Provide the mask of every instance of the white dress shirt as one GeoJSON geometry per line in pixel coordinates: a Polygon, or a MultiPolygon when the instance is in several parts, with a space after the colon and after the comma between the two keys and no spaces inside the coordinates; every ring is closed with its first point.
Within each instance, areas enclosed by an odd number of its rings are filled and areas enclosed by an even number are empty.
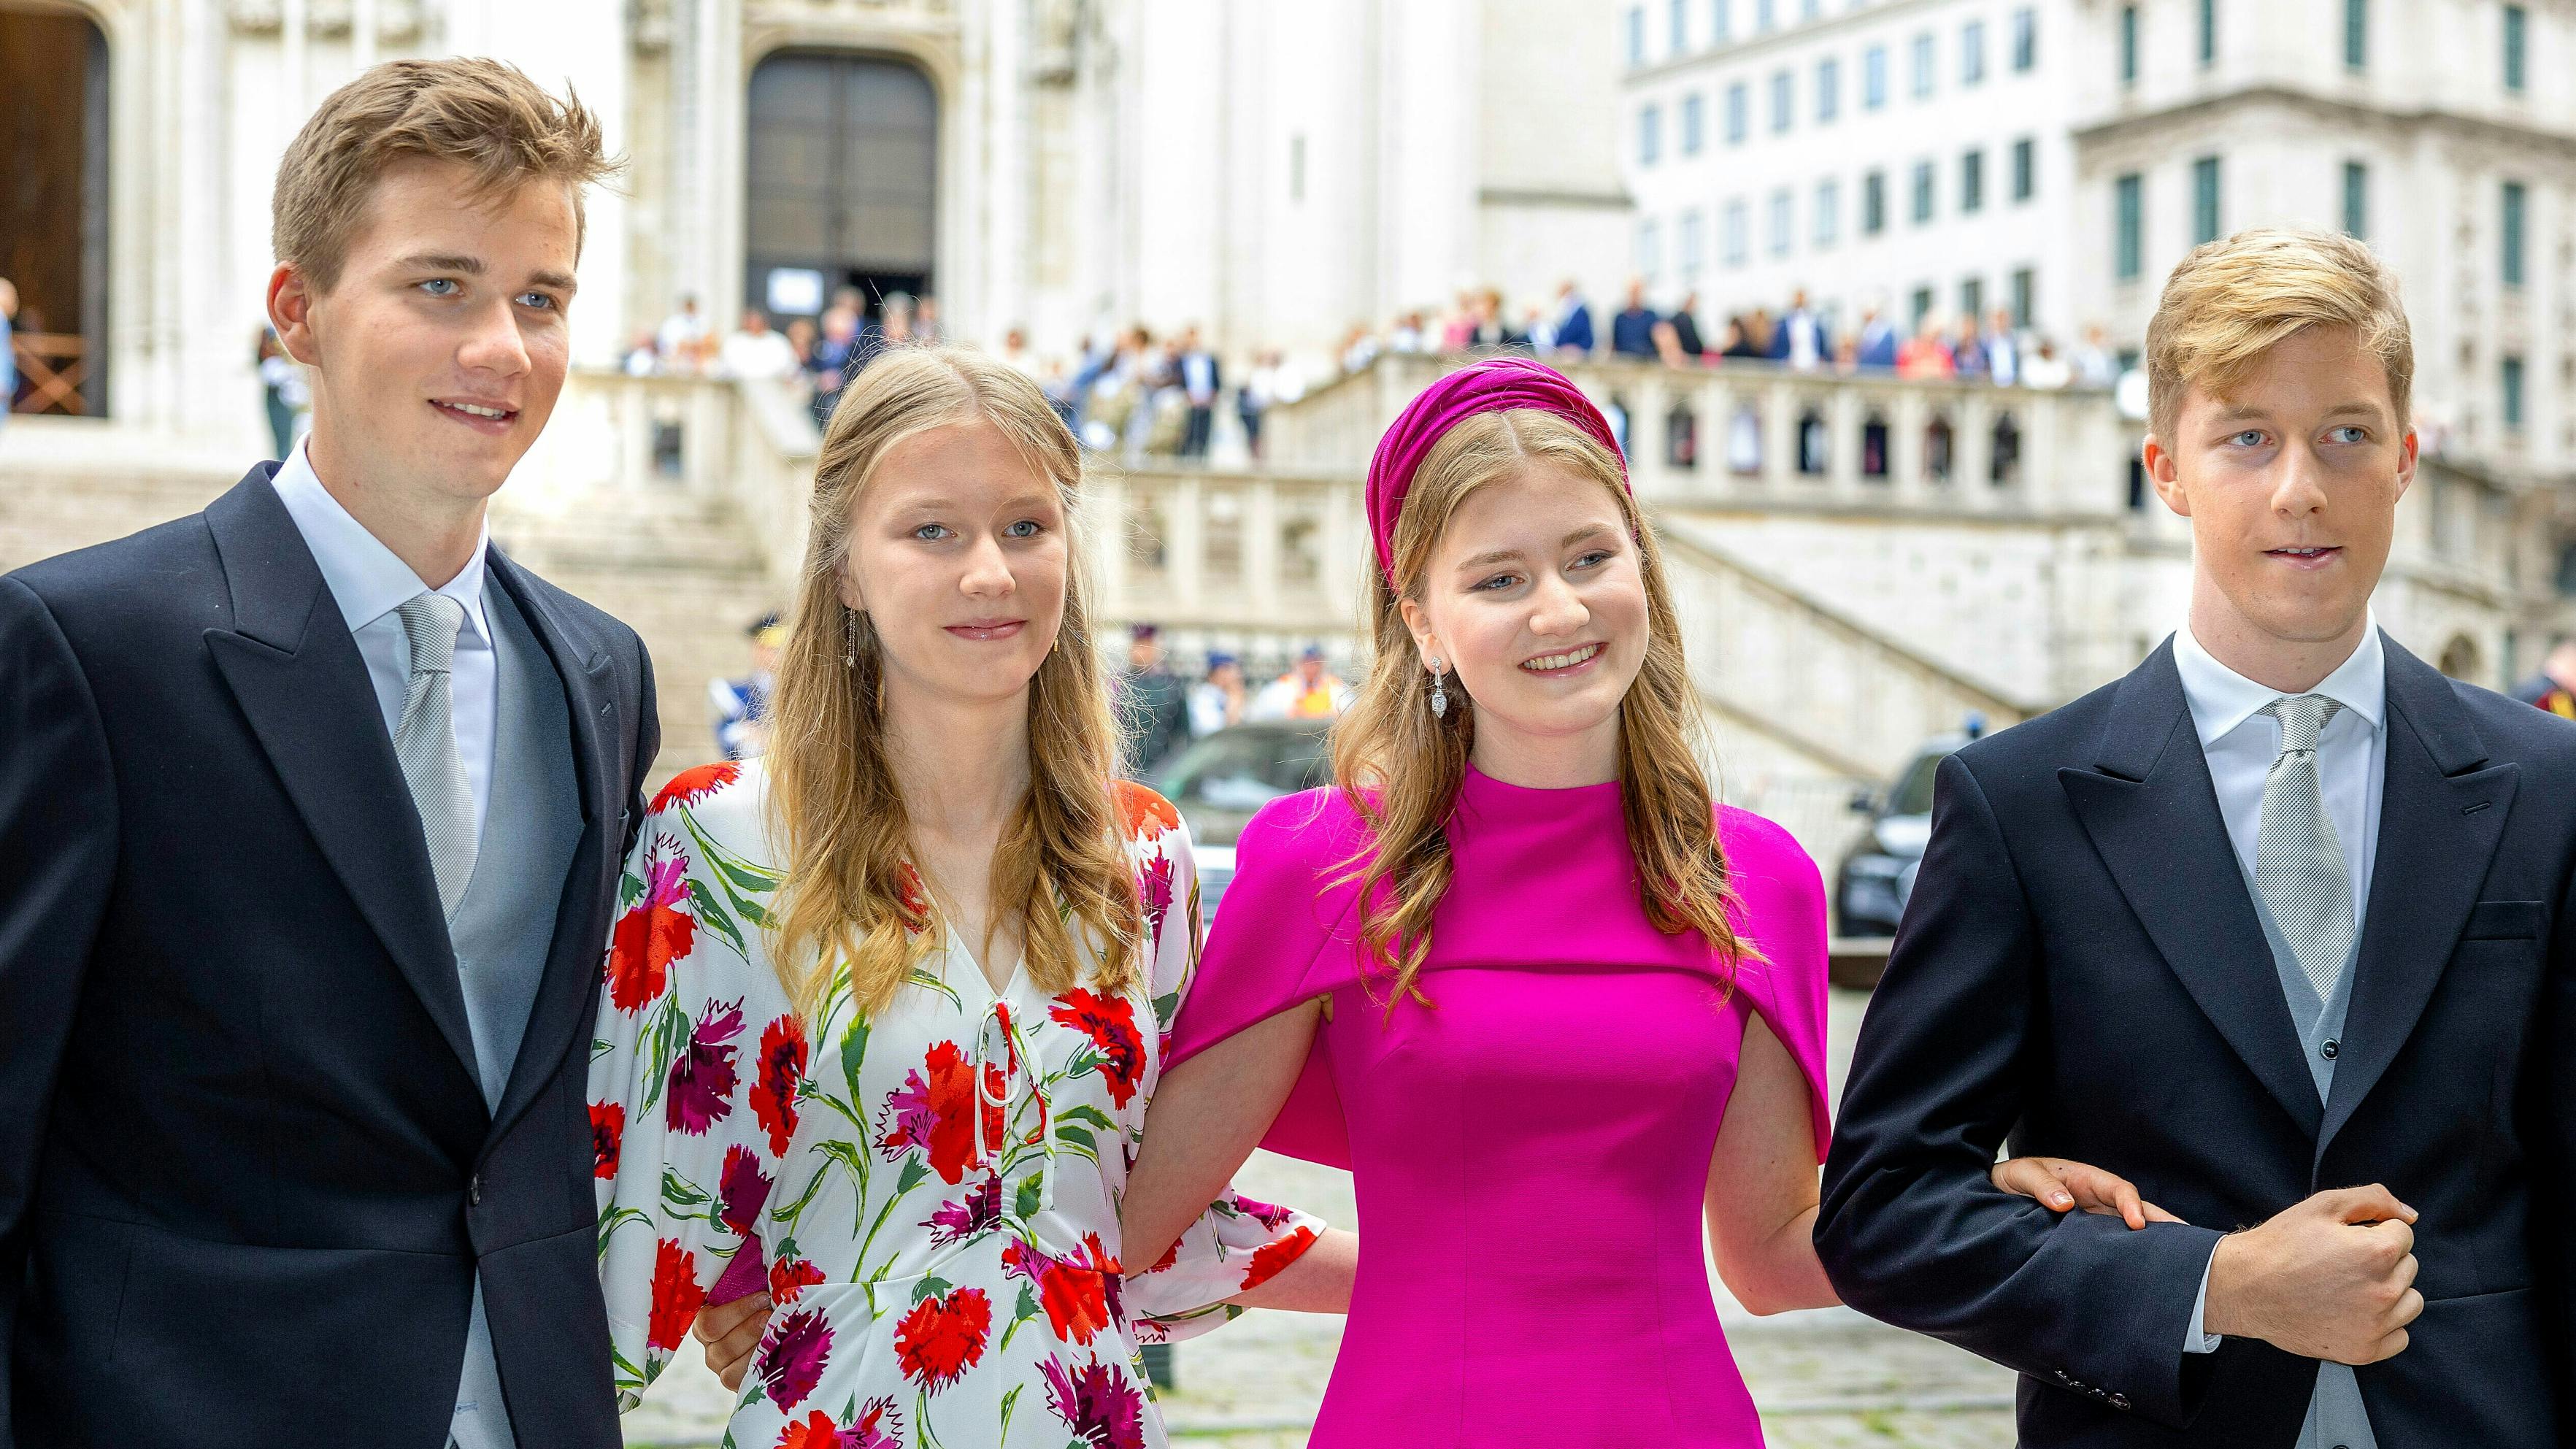
{"type": "MultiPolygon", "coordinates": [[[[313,556],[367,666],[389,739],[398,726],[410,678],[411,648],[396,608],[431,587],[331,495],[311,467],[305,446],[298,445],[276,473],[272,484],[313,556]]],[[[488,526],[462,572],[435,591],[456,600],[466,611],[451,663],[451,699],[456,737],[472,804],[474,829],[479,839],[488,806],[496,725],[496,661],[483,602],[488,526]]]]}
{"type": "MultiPolygon", "coordinates": [[[[2344,706],[2319,732],[2317,765],[2322,804],[2348,859],[2357,938],[2366,918],[2384,788],[2386,749],[2385,655],[2374,614],[2353,654],[2308,693],[2323,694],[2344,706]]],[[[2186,626],[2173,635],[2174,659],[2224,823],[2249,893],[2254,890],[2263,789],[2280,749],[2280,722],[2259,711],[2284,694],[2238,674],[2211,655],[2186,626]]],[[[2343,1413],[2358,1412],[2358,1391],[2348,1366],[2324,1362],[2299,1443],[2304,1447],[2319,1443],[2320,1399],[2332,1394],[2343,1413]]],[[[2209,1270],[2206,1265],[2183,1345],[2186,1353],[2214,1353],[2222,1338],[2203,1332],[2209,1270]]]]}

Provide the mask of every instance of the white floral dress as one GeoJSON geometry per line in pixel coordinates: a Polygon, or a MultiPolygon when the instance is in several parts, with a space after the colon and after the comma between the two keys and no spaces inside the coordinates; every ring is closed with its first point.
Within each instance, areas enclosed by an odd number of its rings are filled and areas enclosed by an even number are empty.
{"type": "Polygon", "coordinates": [[[1121,1279],[1118,1206],[1172,1025],[1198,957],[1198,900],[1187,834],[1171,805],[1149,791],[1122,783],[1119,802],[1148,920],[1149,984],[1129,997],[1077,987],[1049,998],[1019,976],[1000,994],[954,937],[933,951],[890,1007],[871,1019],[853,1013],[844,973],[813,1032],[792,1010],[765,952],[766,907],[778,884],[764,822],[765,779],[756,762],[690,770],[661,792],[629,862],[607,964],[589,1084],[600,1204],[600,1265],[622,1405],[631,1407],[682,1345],[699,1308],[767,1287],[777,1306],[728,1426],[725,1449],[1137,1449],[1166,1442],[1134,1344],[1190,1336],[1242,1311],[1224,1303],[1296,1259],[1322,1229],[1314,1218],[1227,1194],[1148,1273],[1121,1279]]]}

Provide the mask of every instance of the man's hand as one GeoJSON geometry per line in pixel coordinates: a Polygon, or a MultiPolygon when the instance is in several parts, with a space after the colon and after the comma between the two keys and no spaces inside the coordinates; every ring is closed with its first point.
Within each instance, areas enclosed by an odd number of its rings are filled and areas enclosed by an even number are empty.
{"type": "Polygon", "coordinates": [[[703,1345],[707,1364],[728,1390],[738,1391],[751,1356],[759,1345],[773,1311],[773,1302],[765,1293],[702,1309],[691,1330],[703,1345]]]}
{"type": "Polygon", "coordinates": [[[2052,1211],[2065,1212],[2079,1207],[2090,1214],[2119,1216],[2134,1231],[2151,1222],[2180,1223],[2184,1220],[2142,1199],[2133,1183],[2106,1170],[2073,1160],[2041,1156],[2023,1156],[2000,1161],[1990,1172],[1990,1180],[2000,1189],[2037,1200],[2052,1211]]]}
{"type": "Polygon", "coordinates": [[[2294,1355],[2362,1366],[2391,1358],[2408,1346],[2407,1326],[2421,1313],[2425,1301],[2412,1285],[2417,1273],[2412,1225],[2418,1215],[2379,1185],[2319,1193],[2259,1226],[2221,1239],[2211,1266],[2203,1323],[2209,1333],[2262,1339],[2294,1355]]]}

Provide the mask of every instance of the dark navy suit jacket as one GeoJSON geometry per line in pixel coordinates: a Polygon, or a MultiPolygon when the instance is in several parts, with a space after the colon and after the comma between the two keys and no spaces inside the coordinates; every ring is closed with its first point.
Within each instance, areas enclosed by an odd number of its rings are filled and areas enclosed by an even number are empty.
{"type": "Polygon", "coordinates": [[[356,1445],[440,1449],[454,1408],[478,1264],[508,1409],[524,1449],[618,1445],[607,1330],[596,1278],[592,1152],[584,1089],[597,975],[618,870],[658,739],[649,661],[633,631],[491,553],[489,568],[536,632],[566,690],[584,826],[521,1053],[497,1111],[487,1108],[423,835],[355,640],[262,465],[202,513],[0,578],[0,1220],[0,1448],[356,1445]]]}
{"type": "Polygon", "coordinates": [[[2228,1340],[2214,1355],[2184,1355],[2186,1324],[2218,1231],[2256,1224],[2321,1190],[2380,1182],[2414,1208],[2423,1310],[2404,1352],[2357,1375],[2381,1448],[2551,1449],[2569,1442],[2576,1300],[2569,1259],[2576,1160],[2576,725],[2443,676],[2387,641],[2388,740],[2379,838],[2347,1022],[2329,1098],[2321,1104],[2219,808],[2168,644],[2121,682],[1965,749],[1940,766],[1929,846],[1885,975],[1863,1026],[1826,1172],[1815,1242],[1843,1298],[1870,1315],[1944,1338],[2021,1371],[2019,1427],[2024,1446],[2243,1446],[2290,1449],[2311,1393],[2316,1365],[2255,1340],[2228,1340]],[[2007,1139],[2016,1153],[2060,1155],[2108,1167],[2193,1226],[2128,1231],[2115,1217],[2057,1215],[1991,1187],[1987,1170],[2007,1139]]]}

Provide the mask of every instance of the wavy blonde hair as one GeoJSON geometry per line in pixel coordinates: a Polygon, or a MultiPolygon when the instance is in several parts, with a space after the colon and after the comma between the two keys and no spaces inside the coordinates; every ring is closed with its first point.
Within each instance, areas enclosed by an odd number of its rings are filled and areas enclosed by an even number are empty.
{"type": "Polygon", "coordinates": [[[1430,563],[1456,511],[1476,490],[1549,462],[1599,484],[1612,496],[1638,548],[1650,628],[1642,667],[1620,705],[1620,773],[1628,840],[1647,918],[1667,934],[1697,931],[1720,957],[1731,990],[1733,967],[1750,952],[1729,923],[1731,892],[1713,817],[1712,793],[1698,759],[1705,732],[1655,534],[1627,489],[1619,459],[1572,423],[1545,410],[1515,409],[1475,415],[1450,430],[1425,457],[1409,488],[1394,532],[1394,585],[1371,559],[1367,587],[1376,665],[1335,734],[1335,775],[1345,799],[1368,827],[1368,842],[1347,865],[1361,892],[1361,940],[1367,957],[1393,978],[1388,1006],[1408,995],[1428,1003],[1418,987],[1436,911],[1455,868],[1446,831],[1473,747],[1476,710],[1453,676],[1446,716],[1434,716],[1427,704],[1427,676],[1400,603],[1419,599],[1430,563]]]}
{"type": "Polygon", "coordinates": [[[1083,980],[1082,931],[1099,945],[1096,987],[1124,994],[1139,980],[1141,909],[1115,797],[1114,727],[1090,627],[1084,547],[1075,533],[1082,462],[1075,440],[1029,378],[971,348],[907,347],[883,352],[849,385],[825,429],[810,508],[810,532],[793,620],[778,668],[766,760],[773,831],[783,854],[784,882],[770,923],[773,961],[802,1016],[819,1023],[839,963],[846,963],[855,1010],[867,1015],[885,1009],[928,950],[938,912],[911,863],[907,808],[884,748],[881,707],[885,660],[871,620],[843,604],[840,591],[858,501],[891,451],[927,431],[964,421],[991,424],[1056,487],[1068,530],[1067,592],[1058,634],[1029,686],[1029,792],[1002,834],[992,864],[990,900],[1018,903],[1026,972],[1049,995],[1083,980]]]}

